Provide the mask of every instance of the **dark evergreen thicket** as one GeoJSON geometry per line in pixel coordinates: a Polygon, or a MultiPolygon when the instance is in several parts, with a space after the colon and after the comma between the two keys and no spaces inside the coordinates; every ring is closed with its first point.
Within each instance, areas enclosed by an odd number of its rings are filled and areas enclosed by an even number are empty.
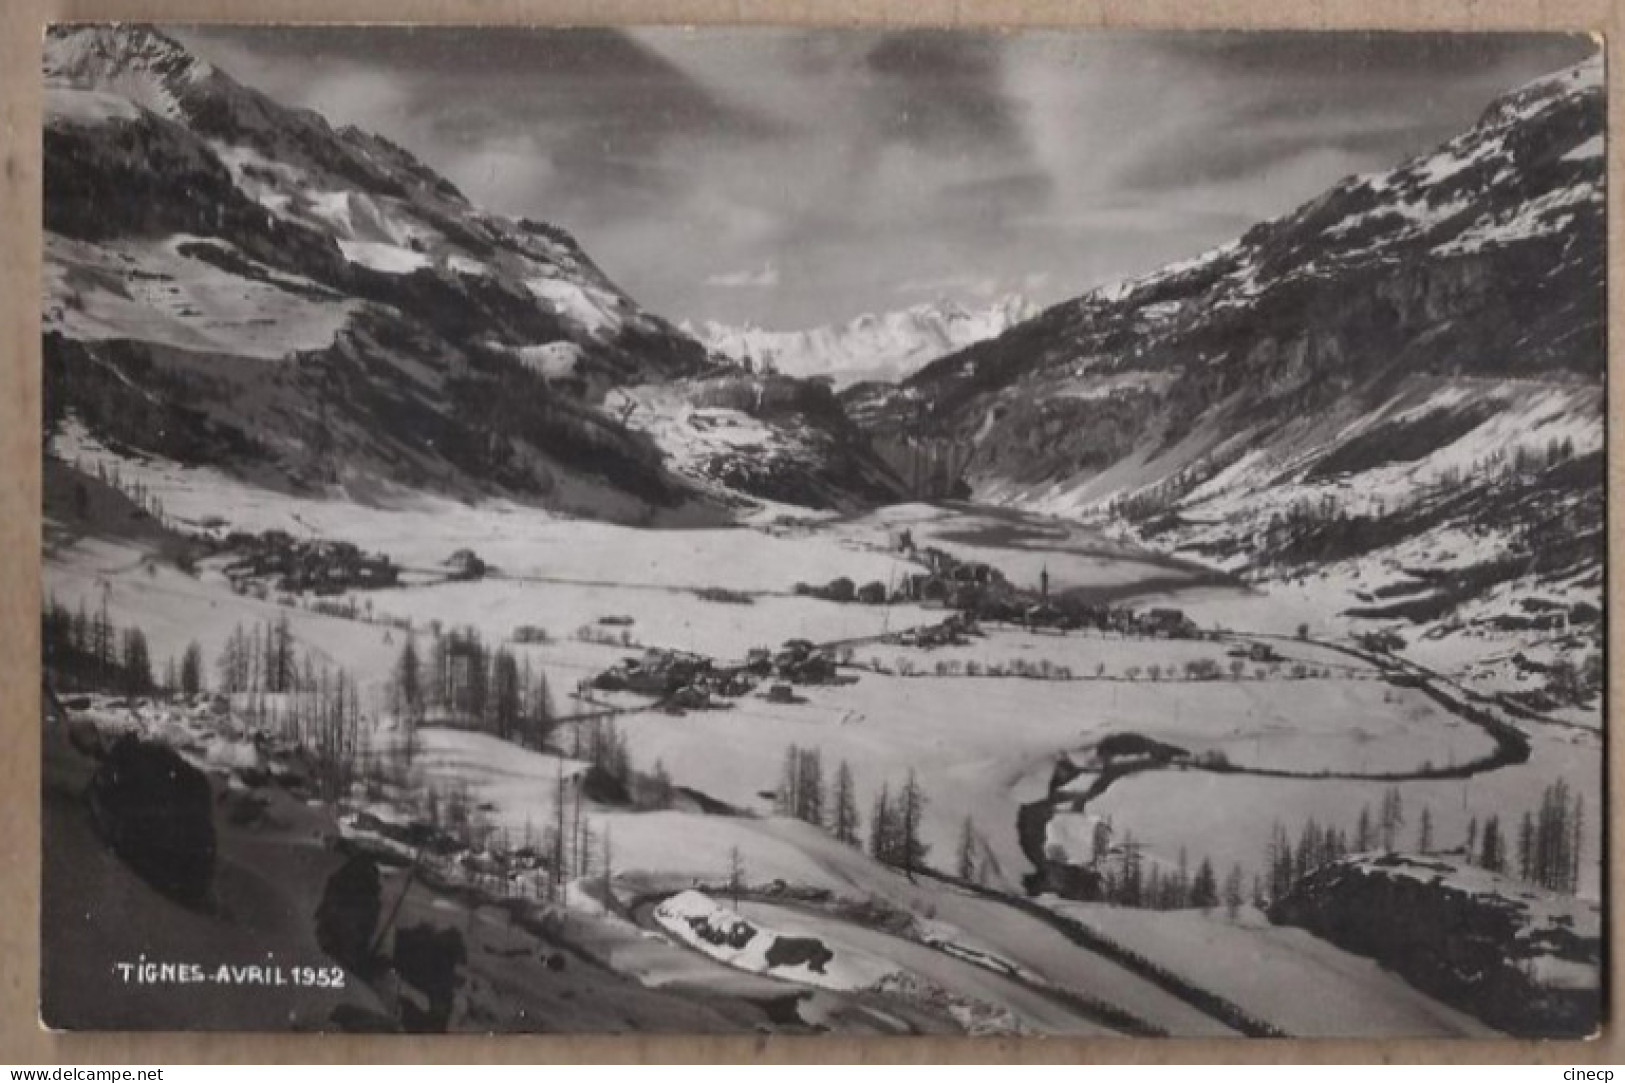
{"type": "Polygon", "coordinates": [[[42,613],[42,659],[45,670],[60,689],[109,691],[142,696],[158,689],[145,632],[137,626],[120,627],[112,621],[105,598],[93,613],[82,603],[73,611],[53,596],[48,599],[42,613]]]}

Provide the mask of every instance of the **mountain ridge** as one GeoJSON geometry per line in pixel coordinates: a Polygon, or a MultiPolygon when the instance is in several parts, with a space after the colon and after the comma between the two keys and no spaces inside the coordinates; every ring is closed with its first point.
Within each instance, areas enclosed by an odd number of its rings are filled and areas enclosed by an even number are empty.
{"type": "MultiPolygon", "coordinates": [[[[1348,178],[1302,207],[1194,258],[1059,304],[996,337],[931,363],[895,390],[852,388],[846,398],[870,416],[870,425],[920,416],[934,433],[976,445],[971,472],[1012,482],[1056,480],[1058,464],[1037,456],[1000,471],[996,432],[1037,395],[998,397],[1028,382],[1076,403],[1151,398],[1163,445],[1176,443],[1197,414],[1232,395],[1258,375],[1284,377],[1263,389],[1281,399],[1306,391],[1306,401],[1335,397],[1342,387],[1308,387],[1321,374],[1346,379],[1351,365],[1395,367],[1372,343],[1311,341],[1328,318],[1344,330],[1365,315],[1384,337],[1406,348],[1419,346],[1448,319],[1453,337],[1436,355],[1415,357],[1440,374],[1474,377],[1530,374],[1595,381],[1603,370],[1599,232],[1592,229],[1601,213],[1600,156],[1565,156],[1591,146],[1601,127],[1600,67],[1591,63],[1499,98],[1472,131],[1387,173],[1348,178]],[[1515,356],[1508,348],[1474,351],[1495,338],[1456,319],[1459,308],[1494,317],[1490,295],[1539,320],[1537,331],[1510,339],[1537,349],[1515,356]],[[1531,162],[1492,161],[1495,139],[1521,136],[1531,162]],[[1361,311],[1337,310],[1338,294],[1357,281],[1361,311]],[[1475,214],[1456,189],[1475,180],[1483,187],[1475,214]],[[1531,257],[1502,268],[1488,263],[1508,252],[1531,257]],[[1159,385],[1178,383],[1180,396],[1162,396],[1159,385]],[[1557,309],[1542,312],[1540,302],[1555,298],[1557,309]]],[[[1099,423],[1105,406],[1066,411],[1099,423]]],[[[1495,332],[1511,323],[1503,310],[1495,332]]]]}
{"type": "Polygon", "coordinates": [[[47,426],[54,431],[70,416],[116,447],[200,464],[225,465],[262,483],[339,491],[376,480],[467,495],[507,493],[580,514],[629,518],[711,500],[707,489],[671,469],[659,444],[603,407],[611,390],[713,375],[723,370],[699,343],[639,305],[607,277],[568,232],[548,223],[488,214],[404,148],[353,127],[335,128],[316,112],[284,107],[147,26],[51,27],[44,49],[45,293],[43,316],[47,426]]]}
{"type": "Polygon", "coordinates": [[[1338,603],[1376,620],[1509,624],[1544,606],[1597,605],[1603,554],[1603,377],[1606,366],[1602,147],[1605,107],[1600,56],[1500,96],[1465,133],[1388,171],[1347,178],[1303,205],[1197,257],[1054,306],[996,337],[935,361],[896,387],[860,385],[844,393],[848,409],[897,462],[912,458],[935,492],[1114,524],[1155,545],[1261,581],[1332,575],[1353,585],[1338,603]]]}

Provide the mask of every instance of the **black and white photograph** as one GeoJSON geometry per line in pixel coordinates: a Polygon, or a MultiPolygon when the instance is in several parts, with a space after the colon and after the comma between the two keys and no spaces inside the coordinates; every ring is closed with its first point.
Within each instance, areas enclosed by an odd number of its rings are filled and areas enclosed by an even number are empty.
{"type": "Polygon", "coordinates": [[[41,1023],[52,1030],[1216,1038],[1585,1038],[1598,1032],[1606,1000],[1606,84],[1601,39],[1576,33],[606,26],[53,24],[42,39],[41,1023]]]}

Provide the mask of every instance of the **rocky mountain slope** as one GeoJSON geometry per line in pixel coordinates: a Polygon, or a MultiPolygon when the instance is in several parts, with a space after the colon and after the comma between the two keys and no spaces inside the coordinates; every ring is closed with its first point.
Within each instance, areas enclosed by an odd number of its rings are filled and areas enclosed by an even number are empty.
{"type": "Polygon", "coordinates": [[[672,470],[722,502],[738,505],[741,496],[805,507],[848,511],[896,501],[908,491],[907,481],[877,455],[872,441],[848,419],[831,388],[819,381],[736,370],[720,376],[692,378],[617,390],[609,399],[630,429],[648,435],[667,455],[672,470]]]}
{"type": "Polygon", "coordinates": [[[841,325],[791,331],[770,330],[749,325],[732,326],[711,321],[682,327],[714,351],[738,363],[800,377],[829,376],[838,388],[865,381],[895,382],[911,375],[933,360],[999,334],[1038,311],[1028,299],[1013,293],[974,311],[951,301],[922,304],[878,315],[865,314],[841,325]]]}
{"type": "Polygon", "coordinates": [[[550,224],[486,213],[398,145],[353,128],[336,129],[312,112],[290,109],[241,84],[157,31],[130,25],[53,28],[45,41],[45,271],[43,315],[47,425],[55,431],[70,415],[114,449],[224,467],[262,483],[335,491],[382,482],[468,494],[503,492],[582,514],[632,516],[689,502],[702,491],[667,467],[665,450],[601,407],[608,391],[719,372],[704,347],[634,302],[601,272],[570,235],[550,224]]]}
{"type": "Polygon", "coordinates": [[[1159,543],[1258,578],[1328,574],[1353,586],[1376,619],[1548,620],[1574,603],[1601,600],[1603,379],[1605,367],[1603,87],[1600,56],[1499,98],[1463,135],[1386,173],[1348,178],[1315,200],[1193,260],[1054,307],[1003,334],[931,364],[898,388],[856,387],[845,396],[859,422],[939,467],[924,474],[989,499],[1067,515],[1112,517],[1159,543]]]}

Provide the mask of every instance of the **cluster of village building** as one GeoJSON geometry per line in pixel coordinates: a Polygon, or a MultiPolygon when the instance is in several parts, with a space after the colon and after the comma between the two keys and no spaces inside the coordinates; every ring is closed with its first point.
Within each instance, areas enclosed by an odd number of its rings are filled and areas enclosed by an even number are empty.
{"type": "MultiPolygon", "coordinates": [[[[890,585],[876,580],[860,586],[843,576],[823,585],[795,584],[795,594],[851,604],[934,603],[949,611],[944,620],[932,625],[904,629],[877,637],[881,642],[925,649],[963,644],[968,636],[979,634],[979,621],[998,622],[1059,631],[1086,629],[1155,638],[1202,638],[1202,631],[1179,608],[1136,609],[1093,603],[1068,595],[1050,596],[1047,571],[1037,591],[1015,587],[993,564],[959,558],[937,547],[916,548],[906,530],[894,544],[923,569],[890,585]]],[[[837,679],[837,645],[818,645],[806,639],[790,639],[778,649],[754,648],[740,662],[724,663],[694,652],[650,648],[639,657],[627,657],[588,682],[598,691],[635,693],[655,697],[674,710],[724,708],[728,700],[747,695],[766,682],[765,698],[782,702],[797,702],[794,686],[829,683],[837,679]]]]}
{"type": "Polygon", "coordinates": [[[749,694],[764,682],[772,682],[766,693],[768,699],[794,701],[793,685],[828,683],[836,679],[837,658],[832,650],[803,639],[790,639],[776,651],[763,648],[751,650],[743,661],[727,664],[693,652],[651,648],[638,657],[629,657],[593,678],[592,686],[601,691],[627,691],[655,697],[674,709],[709,709],[726,706],[725,701],[749,694]]]}
{"type": "Polygon", "coordinates": [[[1059,630],[1091,629],[1124,635],[1157,638],[1201,638],[1200,628],[1178,608],[1160,607],[1142,610],[1096,603],[1064,594],[1051,596],[1047,570],[1037,590],[1016,587],[996,566],[982,561],[965,560],[935,546],[916,547],[909,532],[904,530],[892,541],[895,548],[907,554],[922,570],[907,574],[890,586],[877,580],[858,586],[850,578],[837,578],[824,585],[795,584],[795,593],[837,602],[879,605],[894,603],[937,604],[977,620],[1059,630]]]}
{"type": "Polygon", "coordinates": [[[394,586],[399,582],[400,569],[386,555],[366,553],[354,544],[343,541],[296,538],[282,530],[270,530],[257,534],[235,532],[227,536],[224,543],[226,550],[240,554],[224,567],[225,574],[235,583],[246,580],[275,580],[276,589],[289,594],[308,592],[326,595],[340,594],[348,590],[375,589],[394,586]]]}

